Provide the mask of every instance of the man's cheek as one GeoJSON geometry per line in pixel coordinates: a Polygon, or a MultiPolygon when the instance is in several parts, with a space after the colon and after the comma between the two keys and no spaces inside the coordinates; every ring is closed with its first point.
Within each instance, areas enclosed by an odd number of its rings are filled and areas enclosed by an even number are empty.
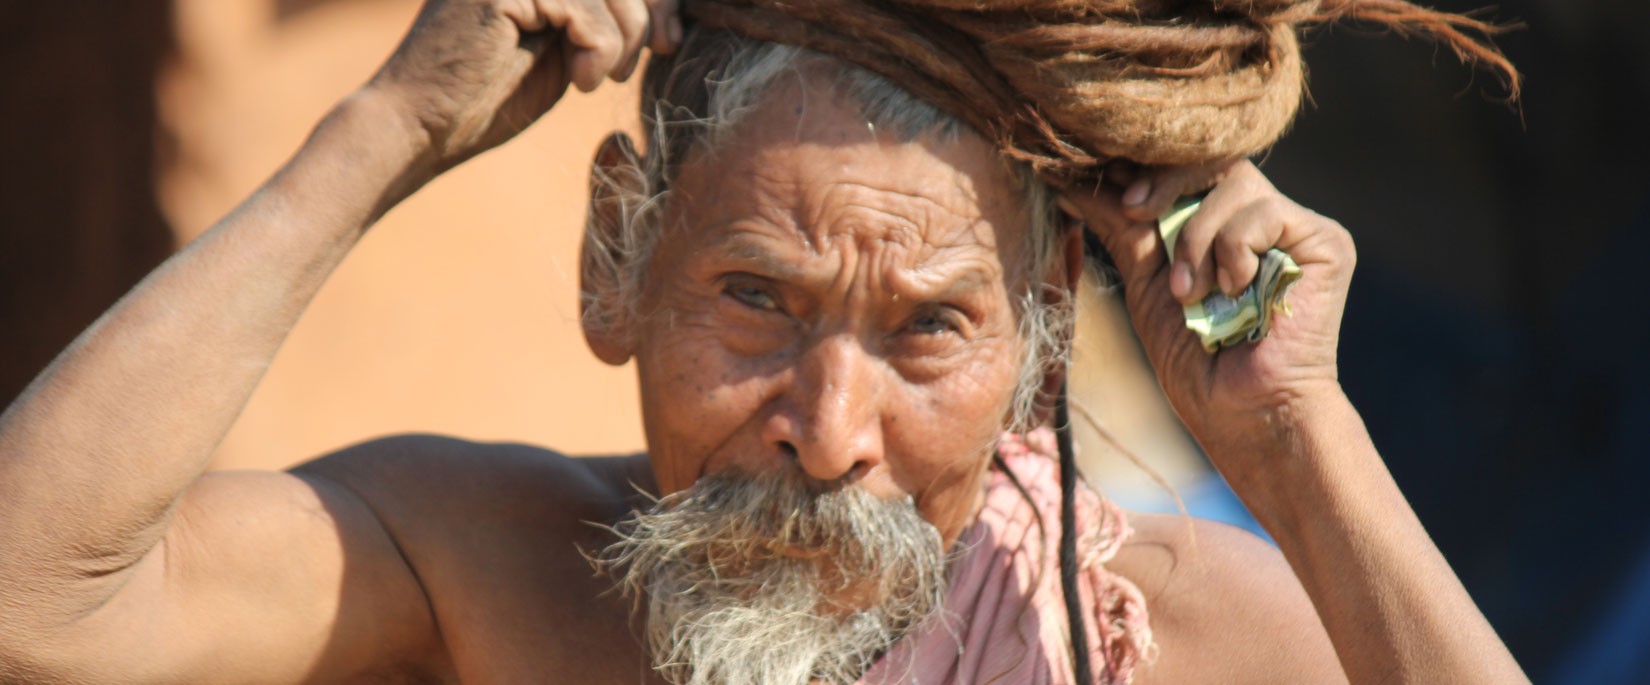
{"type": "Polygon", "coordinates": [[[656,461],[665,461],[659,485],[668,492],[686,487],[704,475],[735,464],[754,469],[752,460],[761,456],[752,452],[761,449],[754,426],[760,418],[767,380],[761,375],[730,366],[718,353],[682,349],[656,361],[663,362],[642,375],[643,404],[648,407],[649,447],[656,461]]]}
{"type": "Polygon", "coordinates": [[[983,475],[989,462],[984,452],[959,454],[947,463],[936,466],[931,486],[916,496],[916,506],[921,517],[938,530],[946,546],[950,546],[974,519],[976,510],[983,501],[983,475]]]}

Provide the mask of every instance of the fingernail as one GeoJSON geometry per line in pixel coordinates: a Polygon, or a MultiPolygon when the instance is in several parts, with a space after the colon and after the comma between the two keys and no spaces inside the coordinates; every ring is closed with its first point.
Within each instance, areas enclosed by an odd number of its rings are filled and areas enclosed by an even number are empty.
{"type": "Polygon", "coordinates": [[[1151,181],[1148,179],[1144,179],[1130,186],[1124,194],[1122,199],[1125,206],[1138,206],[1144,203],[1149,196],[1151,189],[1151,181]]]}
{"type": "Polygon", "coordinates": [[[1185,262],[1181,261],[1172,267],[1170,278],[1171,293],[1178,298],[1184,298],[1192,289],[1192,276],[1190,268],[1185,262]]]}
{"type": "Polygon", "coordinates": [[[1231,277],[1228,272],[1222,269],[1217,271],[1217,276],[1222,292],[1228,295],[1234,295],[1234,290],[1231,283],[1231,277]]]}

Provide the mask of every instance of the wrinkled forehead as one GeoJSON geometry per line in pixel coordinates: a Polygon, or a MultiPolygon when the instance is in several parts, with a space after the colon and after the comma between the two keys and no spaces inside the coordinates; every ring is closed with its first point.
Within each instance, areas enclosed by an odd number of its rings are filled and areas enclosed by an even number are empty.
{"type": "Polygon", "coordinates": [[[990,251],[1012,273],[1024,253],[1031,218],[1022,184],[991,144],[971,131],[935,131],[909,135],[905,132],[879,130],[860,106],[834,88],[828,74],[813,68],[776,81],[763,99],[711,145],[700,146],[677,170],[670,224],[699,232],[754,221],[788,229],[811,246],[823,245],[851,230],[861,239],[874,239],[926,250],[936,258],[958,251],[990,251]]]}

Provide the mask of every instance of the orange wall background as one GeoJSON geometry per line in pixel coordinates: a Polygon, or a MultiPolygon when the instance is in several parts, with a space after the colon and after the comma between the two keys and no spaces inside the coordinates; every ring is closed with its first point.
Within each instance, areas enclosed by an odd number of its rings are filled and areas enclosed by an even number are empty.
{"type": "MultiPolygon", "coordinates": [[[[327,283],[292,334],[215,460],[217,468],[279,467],[376,435],[409,431],[441,432],[474,439],[530,441],[579,454],[642,448],[632,372],[605,366],[588,354],[577,325],[576,272],[588,159],[602,135],[635,122],[633,88],[609,83],[591,95],[574,93],[520,138],[445,175],[390,213],[365,239],[327,283]]],[[[158,175],[161,206],[181,243],[200,233],[247,195],[291,154],[330,106],[369,77],[412,21],[419,3],[409,0],[337,0],[289,9],[268,0],[176,0],[178,58],[157,80],[162,125],[176,141],[177,155],[158,175]]]]}

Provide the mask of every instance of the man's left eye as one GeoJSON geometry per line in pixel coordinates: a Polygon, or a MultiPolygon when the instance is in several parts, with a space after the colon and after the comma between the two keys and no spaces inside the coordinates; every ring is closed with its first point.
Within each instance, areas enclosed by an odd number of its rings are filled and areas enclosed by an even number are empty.
{"type": "Polygon", "coordinates": [[[912,320],[908,327],[912,332],[923,334],[937,334],[957,330],[958,326],[954,322],[952,316],[944,312],[929,312],[920,315],[912,320]]]}

